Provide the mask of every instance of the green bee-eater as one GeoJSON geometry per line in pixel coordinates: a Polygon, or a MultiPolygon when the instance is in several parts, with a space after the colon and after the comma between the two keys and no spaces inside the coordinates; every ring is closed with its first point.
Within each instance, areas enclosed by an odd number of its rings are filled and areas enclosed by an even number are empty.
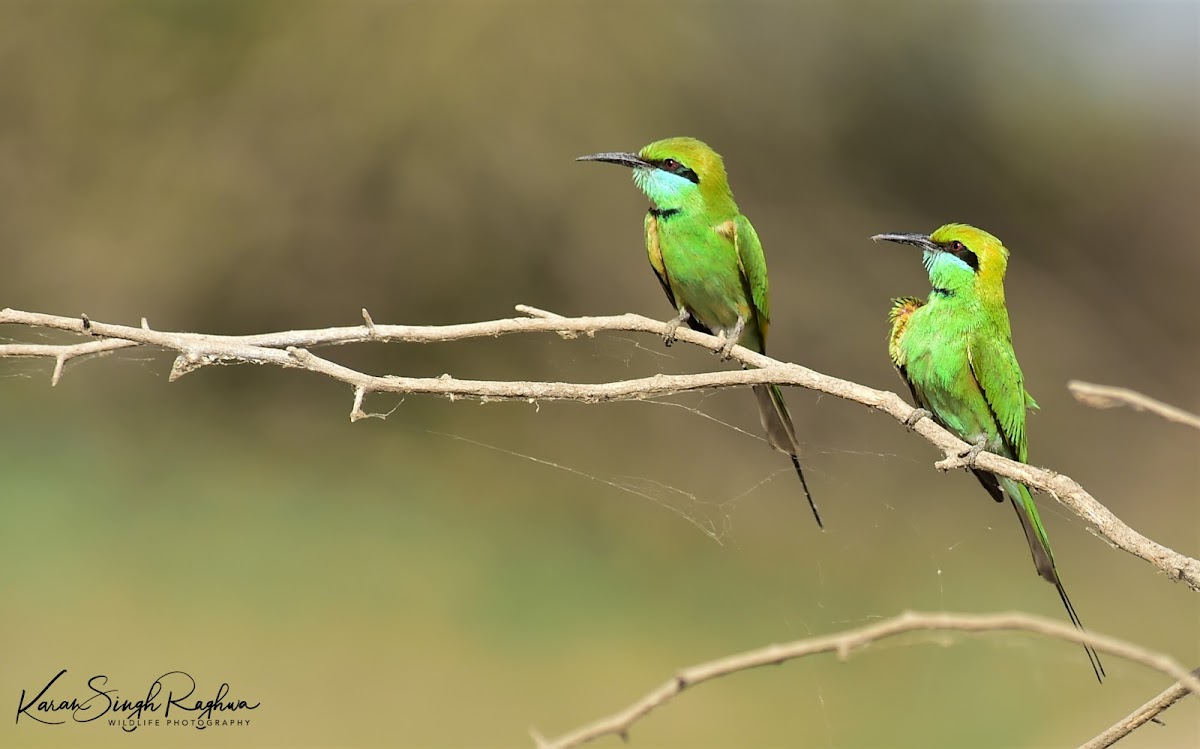
{"type": "MultiPolygon", "coordinates": [[[[731,191],[721,156],[701,141],[683,136],[650,143],[638,153],[600,153],[581,157],[577,160],[610,162],[632,168],[634,182],[653,203],[644,221],[645,240],[650,263],[677,315],[670,323],[665,339],[669,346],[679,325],[686,323],[696,330],[725,338],[724,358],[737,343],[763,354],[770,320],[767,269],[763,250],[753,226],[740,212],[731,191]]],[[[819,527],[821,522],[798,459],[799,447],[788,410],[777,385],[754,386],[762,423],[771,445],[790,456],[819,527]]]]}
{"type": "MultiPolygon", "coordinates": [[[[936,422],[976,447],[1022,462],[1027,461],[1026,410],[1038,407],[1025,388],[1023,376],[1014,351],[1003,286],[1009,252],[997,238],[982,230],[962,224],[948,224],[929,234],[879,234],[872,238],[920,247],[932,287],[927,303],[915,298],[896,299],[890,315],[889,353],[893,364],[909,387],[917,406],[927,411],[936,422]]],[[[1017,481],[973,468],[974,474],[997,503],[1009,498],[1020,520],[1039,576],[1055,585],[1074,626],[1083,629],[1057,572],[1047,533],[1028,488],[1017,481]]],[[[1085,646],[1098,679],[1105,674],[1096,652],[1085,646]]]]}

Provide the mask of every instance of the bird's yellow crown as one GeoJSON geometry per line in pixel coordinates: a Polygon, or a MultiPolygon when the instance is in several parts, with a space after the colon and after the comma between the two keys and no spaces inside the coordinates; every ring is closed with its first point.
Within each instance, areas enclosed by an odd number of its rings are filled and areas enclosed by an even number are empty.
{"type": "Polygon", "coordinates": [[[695,184],[695,188],[707,206],[718,206],[736,212],[726,170],[721,156],[707,144],[693,137],[680,136],[655,141],[642,148],[638,155],[647,162],[657,165],[663,171],[685,177],[695,184]]]}
{"type": "Polygon", "coordinates": [[[1002,283],[1006,272],[1009,251],[998,238],[986,231],[966,224],[952,223],[940,227],[930,235],[930,240],[939,245],[952,249],[956,241],[969,252],[974,254],[978,268],[976,275],[976,288],[981,292],[997,290],[1003,295],[1002,283]]]}

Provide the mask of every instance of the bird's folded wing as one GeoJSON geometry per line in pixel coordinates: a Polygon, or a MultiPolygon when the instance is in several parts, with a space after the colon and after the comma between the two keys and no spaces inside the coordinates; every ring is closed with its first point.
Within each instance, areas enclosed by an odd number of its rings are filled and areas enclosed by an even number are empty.
{"type": "Polygon", "coordinates": [[[651,265],[673,309],[678,310],[678,305],[671,287],[665,264],[663,259],[658,232],[658,219],[651,213],[647,213],[644,224],[647,253],[651,265]]]}
{"type": "Polygon", "coordinates": [[[749,289],[762,338],[765,342],[770,320],[769,290],[765,257],[760,241],[754,228],[746,217],[740,214],[718,227],[718,231],[731,239],[736,250],[739,269],[749,289]]]}
{"type": "Polygon", "coordinates": [[[992,331],[982,330],[973,335],[968,343],[968,359],[972,372],[1013,459],[1025,462],[1027,458],[1027,441],[1025,427],[1027,400],[1022,373],[1009,337],[992,331]]]}

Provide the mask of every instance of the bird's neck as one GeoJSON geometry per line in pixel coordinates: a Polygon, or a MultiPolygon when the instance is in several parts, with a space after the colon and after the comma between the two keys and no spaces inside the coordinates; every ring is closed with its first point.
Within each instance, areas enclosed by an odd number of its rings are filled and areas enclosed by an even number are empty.
{"type": "Polygon", "coordinates": [[[977,294],[974,290],[957,290],[940,288],[935,286],[931,291],[926,305],[932,315],[948,315],[957,320],[969,320],[972,327],[985,325],[997,326],[1005,330],[1009,329],[1008,313],[1001,294],[998,301],[986,295],[977,294]]]}
{"type": "Polygon", "coordinates": [[[730,197],[727,201],[707,201],[702,199],[666,200],[651,200],[650,214],[661,221],[668,221],[684,219],[709,223],[714,225],[722,223],[738,215],[737,206],[730,197]]]}

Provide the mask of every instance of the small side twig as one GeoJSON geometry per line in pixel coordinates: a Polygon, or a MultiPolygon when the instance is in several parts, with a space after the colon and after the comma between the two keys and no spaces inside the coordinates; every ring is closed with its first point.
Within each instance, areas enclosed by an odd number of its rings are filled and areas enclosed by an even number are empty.
{"type": "Polygon", "coordinates": [[[38,358],[51,358],[55,360],[55,365],[51,379],[51,385],[56,386],[61,380],[66,363],[77,358],[101,355],[116,350],[139,346],[138,342],[116,339],[107,339],[71,344],[5,344],[0,347],[0,356],[38,358]]]}
{"type": "Polygon", "coordinates": [[[953,631],[987,633],[1002,632],[1024,632],[1091,646],[1096,650],[1147,666],[1179,681],[1184,688],[1200,695],[1200,680],[1171,657],[1116,638],[1077,629],[1050,619],[1021,613],[974,615],[940,612],[928,613],[906,612],[896,617],[836,634],[804,639],[781,645],[771,645],[683,669],[670,679],[623,710],[550,740],[531,730],[537,749],[571,749],[607,735],[626,736],[633,725],[652,711],[677,697],[687,688],[738,672],[769,665],[775,665],[814,654],[833,652],[843,660],[854,651],[876,641],[913,631],[953,631]]]}
{"type": "Polygon", "coordinates": [[[1120,387],[1100,385],[1074,380],[1068,382],[1067,387],[1078,401],[1091,407],[1104,409],[1127,406],[1139,411],[1146,411],[1157,415],[1169,421],[1186,425],[1200,430],[1200,416],[1196,415],[1133,390],[1120,387]]]}

